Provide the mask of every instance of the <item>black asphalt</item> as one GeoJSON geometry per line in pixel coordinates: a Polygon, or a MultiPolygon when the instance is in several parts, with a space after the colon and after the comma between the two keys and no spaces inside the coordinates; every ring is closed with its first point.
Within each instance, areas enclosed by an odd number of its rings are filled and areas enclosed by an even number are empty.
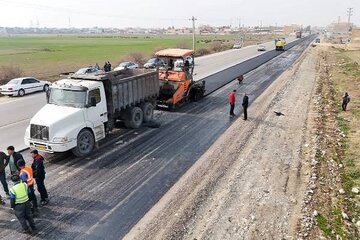
{"type": "MultiPolygon", "coordinates": [[[[199,102],[186,104],[174,112],[157,112],[158,121],[162,123],[160,128],[142,128],[137,130],[125,131],[121,134],[115,134],[107,141],[90,157],[82,159],[75,158],[69,154],[58,155],[47,164],[47,176],[46,181],[51,198],[49,206],[41,208],[41,216],[35,220],[40,230],[36,237],[40,239],[121,239],[194,163],[231,124],[233,120],[229,118],[228,94],[234,88],[238,89],[238,93],[248,92],[250,99],[250,103],[256,99],[270,84],[296,60],[307,46],[310,41],[305,41],[244,76],[246,78],[240,86],[236,81],[230,83],[207,96],[199,102]]],[[[3,213],[0,217],[1,237],[17,239],[21,237],[16,231],[19,226],[18,222],[10,222],[11,213],[2,207],[3,213]]],[[[241,97],[239,93],[235,113],[240,115],[241,97]]],[[[251,108],[251,104],[247,112],[251,121],[251,112],[257,110],[251,108]]]]}

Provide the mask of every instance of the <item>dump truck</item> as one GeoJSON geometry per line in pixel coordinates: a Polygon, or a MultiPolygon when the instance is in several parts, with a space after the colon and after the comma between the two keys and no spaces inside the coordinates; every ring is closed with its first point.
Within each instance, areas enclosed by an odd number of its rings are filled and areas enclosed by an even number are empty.
{"type": "Polygon", "coordinates": [[[57,81],[51,86],[47,94],[47,104],[31,119],[30,124],[27,128],[24,139],[27,146],[31,148],[50,153],[63,152],[70,150],[77,156],[81,157],[90,154],[97,142],[105,138],[113,129],[116,121],[122,121],[129,128],[139,128],[143,122],[148,122],[152,120],[155,107],[159,92],[159,87],[158,72],[154,70],[136,69],[128,70],[115,71],[106,73],[88,75],[74,75],[70,78],[57,81]]]}
{"type": "Polygon", "coordinates": [[[285,50],[285,46],[286,42],[284,38],[280,39],[276,39],[275,42],[275,50],[278,51],[283,51],[285,50]]]}
{"type": "Polygon", "coordinates": [[[194,60],[193,51],[186,49],[164,49],[155,53],[156,57],[162,60],[165,64],[163,67],[159,68],[159,83],[160,87],[158,100],[157,103],[159,107],[166,107],[171,109],[175,108],[188,100],[193,101],[197,101],[203,97],[205,92],[205,82],[203,81],[197,82],[193,80],[194,60]]]}
{"type": "Polygon", "coordinates": [[[302,38],[302,32],[301,31],[297,31],[296,34],[296,38],[302,38]]]}

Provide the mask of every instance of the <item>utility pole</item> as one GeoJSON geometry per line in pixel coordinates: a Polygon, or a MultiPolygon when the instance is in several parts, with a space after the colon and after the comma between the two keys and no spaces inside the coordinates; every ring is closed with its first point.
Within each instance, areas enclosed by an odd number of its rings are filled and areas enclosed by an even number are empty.
{"type": "Polygon", "coordinates": [[[349,32],[350,30],[350,23],[351,17],[353,14],[353,8],[348,8],[347,11],[348,18],[348,22],[349,32]]]}
{"type": "Polygon", "coordinates": [[[193,37],[193,50],[195,53],[195,21],[197,20],[193,15],[191,19],[188,20],[192,21],[192,25],[193,37]]]}

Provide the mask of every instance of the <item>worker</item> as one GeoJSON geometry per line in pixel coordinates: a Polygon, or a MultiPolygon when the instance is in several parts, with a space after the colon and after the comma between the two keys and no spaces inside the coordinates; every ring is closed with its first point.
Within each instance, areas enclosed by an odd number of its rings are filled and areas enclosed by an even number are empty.
{"type": "Polygon", "coordinates": [[[10,189],[10,200],[11,208],[14,209],[15,215],[19,221],[25,233],[32,233],[32,231],[36,231],[36,229],[35,225],[31,211],[31,205],[29,201],[28,192],[29,189],[25,183],[20,182],[20,179],[18,175],[13,175],[11,178],[15,185],[10,189]],[[30,225],[30,229],[28,225],[28,223],[30,225]]]}
{"type": "Polygon", "coordinates": [[[37,150],[32,150],[31,153],[33,160],[32,166],[31,167],[33,171],[33,176],[35,180],[39,194],[40,192],[41,200],[39,204],[44,205],[48,204],[48,194],[44,183],[45,177],[44,158],[39,154],[37,150]]]}
{"type": "Polygon", "coordinates": [[[16,152],[14,146],[10,146],[7,148],[8,156],[8,163],[10,170],[11,175],[15,175],[19,173],[19,168],[17,166],[18,161],[20,160],[24,160],[23,156],[20,153],[16,152]]]}
{"type": "Polygon", "coordinates": [[[230,93],[229,97],[230,111],[230,115],[231,117],[235,116],[234,112],[235,104],[236,96],[235,98],[236,89],[235,89],[230,93]]]}
{"type": "Polygon", "coordinates": [[[342,106],[342,110],[345,111],[346,111],[347,105],[350,101],[350,97],[347,92],[346,92],[343,98],[342,106]]]}
{"type": "Polygon", "coordinates": [[[243,101],[242,106],[243,106],[244,118],[242,119],[247,120],[247,110],[249,103],[249,99],[246,93],[244,93],[243,101]]]}
{"type": "Polygon", "coordinates": [[[0,152],[0,180],[3,187],[4,191],[9,198],[10,194],[9,196],[9,190],[8,185],[6,180],[6,176],[5,169],[8,163],[8,159],[7,155],[3,152],[0,152]]]}
{"type": "Polygon", "coordinates": [[[32,210],[34,214],[37,214],[38,212],[38,208],[37,199],[35,193],[34,186],[33,171],[31,167],[25,165],[25,161],[24,160],[20,160],[19,162],[18,160],[18,166],[20,169],[20,173],[19,175],[22,182],[26,183],[29,190],[28,189],[29,200],[31,201],[32,205],[32,210]]]}

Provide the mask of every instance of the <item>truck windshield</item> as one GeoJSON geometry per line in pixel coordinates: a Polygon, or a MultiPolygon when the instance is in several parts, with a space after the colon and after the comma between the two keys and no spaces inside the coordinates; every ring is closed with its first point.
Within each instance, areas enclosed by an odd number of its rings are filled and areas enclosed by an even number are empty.
{"type": "Polygon", "coordinates": [[[76,90],[78,91],[64,89],[52,88],[50,92],[49,100],[49,104],[52,104],[62,106],[66,106],[78,108],[84,108],[86,104],[86,91],[76,90]]]}

